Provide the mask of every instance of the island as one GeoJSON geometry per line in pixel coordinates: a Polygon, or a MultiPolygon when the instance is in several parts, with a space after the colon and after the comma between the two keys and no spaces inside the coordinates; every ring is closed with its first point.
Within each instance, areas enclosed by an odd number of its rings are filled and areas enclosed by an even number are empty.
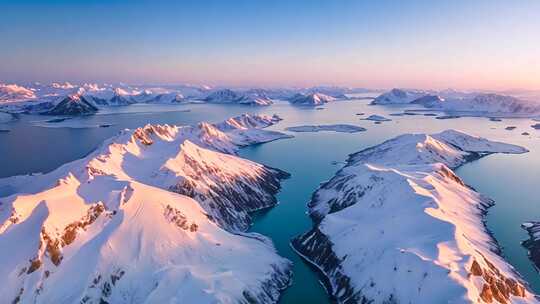
{"type": "Polygon", "coordinates": [[[308,205],[309,214],[313,221],[313,229],[292,240],[292,245],[299,254],[318,269],[326,279],[326,287],[332,298],[340,303],[537,303],[535,297],[512,267],[501,257],[500,249],[485,225],[485,213],[494,202],[466,185],[453,171],[457,167],[493,153],[526,153],[526,148],[492,141],[451,130],[436,134],[406,134],[350,155],[346,164],[328,181],[319,186],[308,205]]]}

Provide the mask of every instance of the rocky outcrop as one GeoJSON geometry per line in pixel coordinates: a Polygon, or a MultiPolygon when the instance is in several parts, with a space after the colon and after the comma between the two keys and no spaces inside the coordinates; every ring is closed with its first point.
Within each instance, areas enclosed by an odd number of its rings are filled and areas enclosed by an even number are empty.
{"type": "Polygon", "coordinates": [[[522,228],[528,232],[530,238],[527,240],[522,242],[522,246],[527,247],[529,259],[533,262],[537,270],[540,272],[540,222],[527,222],[522,224],[522,228]]]}

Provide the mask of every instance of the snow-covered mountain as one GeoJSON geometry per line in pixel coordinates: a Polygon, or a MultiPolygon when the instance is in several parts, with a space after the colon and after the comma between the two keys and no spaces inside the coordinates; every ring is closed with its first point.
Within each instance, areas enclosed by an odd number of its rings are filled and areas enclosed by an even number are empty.
{"type": "Polygon", "coordinates": [[[23,86],[12,84],[0,84],[0,109],[7,112],[38,114],[49,111],[57,104],[72,95],[80,95],[87,101],[93,105],[98,107],[115,106],[125,106],[137,103],[149,103],[174,104],[187,101],[188,99],[199,98],[207,93],[211,89],[204,87],[185,85],[157,87],[153,86],[132,86],[124,84],[119,84],[115,85],[107,84],[102,85],[87,83],[78,85],[66,82],[64,83],[54,83],[48,84],[34,83],[23,86]]]}
{"type": "Polygon", "coordinates": [[[315,106],[322,105],[326,103],[331,102],[337,100],[334,97],[320,93],[313,93],[307,94],[299,93],[290,98],[289,102],[294,105],[311,106],[315,106]]]}
{"type": "Polygon", "coordinates": [[[70,95],[65,98],[53,107],[52,109],[42,114],[51,115],[87,115],[96,113],[99,109],[95,106],[82,95],[74,94],[75,95],[70,95]]]}
{"type": "Polygon", "coordinates": [[[132,100],[136,103],[152,103],[167,104],[180,103],[184,101],[185,97],[181,94],[173,92],[174,93],[155,93],[148,90],[144,90],[144,91],[131,97],[132,100]]]}
{"type": "Polygon", "coordinates": [[[373,100],[372,104],[418,104],[430,109],[432,109],[449,112],[462,112],[469,115],[480,116],[486,115],[495,116],[531,116],[540,115],[540,103],[520,99],[512,96],[490,93],[470,93],[460,92],[453,90],[446,90],[438,92],[434,91],[405,90],[399,89],[392,89],[391,91],[384,93],[373,100]]]}
{"type": "Polygon", "coordinates": [[[438,105],[433,105],[434,108],[440,108],[447,111],[462,111],[495,114],[536,115],[540,114],[540,103],[536,103],[523,100],[510,96],[495,94],[480,94],[471,99],[451,99],[438,105]]]}
{"type": "Polygon", "coordinates": [[[270,105],[274,102],[261,92],[252,92],[251,94],[240,92],[235,91],[228,89],[221,89],[213,92],[203,99],[205,102],[212,103],[224,103],[239,104],[252,105],[263,106],[270,105]]]}
{"type": "Polygon", "coordinates": [[[218,124],[201,123],[195,126],[149,125],[143,128],[122,131],[85,158],[67,164],[47,174],[0,179],[0,188],[14,194],[0,199],[0,246],[10,249],[0,251],[0,277],[4,278],[0,291],[0,296],[9,302],[26,303],[158,303],[176,300],[191,303],[272,303],[277,301],[280,291],[289,285],[290,277],[290,262],[278,256],[269,240],[258,234],[244,232],[250,224],[249,212],[272,206],[277,202],[274,195],[280,188],[280,179],[287,177],[285,172],[242,159],[232,154],[242,145],[263,142],[288,137],[283,133],[259,129],[279,121],[277,117],[243,115],[218,124]]]}
{"type": "Polygon", "coordinates": [[[423,91],[410,90],[398,89],[394,88],[388,92],[384,93],[377,97],[372,101],[372,104],[406,104],[410,103],[419,98],[428,94],[423,91]]]}
{"type": "Polygon", "coordinates": [[[517,273],[500,255],[500,250],[484,224],[485,210],[494,203],[466,185],[452,170],[465,163],[492,153],[523,153],[528,151],[521,147],[487,140],[451,130],[432,135],[418,134],[402,135],[376,146],[350,155],[346,165],[315,192],[309,205],[309,212],[315,224],[313,229],[292,241],[297,251],[321,270],[328,279],[331,294],[341,303],[538,303],[517,273]]]}

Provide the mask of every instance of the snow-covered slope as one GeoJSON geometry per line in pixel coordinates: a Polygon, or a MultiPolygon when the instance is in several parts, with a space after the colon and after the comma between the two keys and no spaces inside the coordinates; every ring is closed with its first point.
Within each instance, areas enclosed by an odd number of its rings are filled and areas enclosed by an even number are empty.
{"type": "Polygon", "coordinates": [[[0,238],[0,274],[3,279],[0,294],[7,303],[166,303],[177,301],[195,303],[271,303],[277,300],[280,290],[288,285],[290,263],[275,254],[273,247],[264,237],[254,234],[231,234],[209,220],[205,210],[193,199],[133,181],[121,181],[109,176],[97,176],[86,181],[80,180],[72,175],[58,181],[57,186],[36,194],[14,196],[2,199],[0,238]]]}
{"type": "Polygon", "coordinates": [[[0,187],[14,194],[0,199],[0,247],[10,249],[0,251],[0,277],[4,278],[0,291],[0,296],[12,303],[160,303],[171,301],[194,303],[272,303],[277,301],[280,291],[290,283],[290,263],[277,255],[270,241],[261,235],[242,233],[250,224],[249,212],[276,205],[275,194],[280,188],[279,180],[288,176],[285,172],[255,163],[224,152],[234,153],[238,146],[283,138],[285,134],[253,128],[277,122],[277,117],[244,115],[216,125],[204,123],[194,126],[149,125],[132,131],[126,130],[110,139],[88,156],[42,175],[12,177],[0,180],[0,187]]]}
{"type": "Polygon", "coordinates": [[[278,116],[254,115],[245,114],[217,124],[202,122],[194,126],[149,125],[135,130],[125,130],[115,137],[107,141],[97,150],[85,158],[65,165],[50,173],[42,175],[18,176],[0,179],[0,189],[8,189],[8,193],[34,193],[43,191],[54,185],[56,181],[70,174],[81,176],[100,174],[110,175],[123,180],[133,180],[197,198],[213,219],[227,229],[241,231],[246,230],[250,223],[249,212],[272,206],[277,202],[273,196],[279,189],[279,180],[288,176],[285,172],[245,160],[235,156],[239,147],[292,137],[279,132],[261,129],[280,121],[278,116]]]}
{"type": "Polygon", "coordinates": [[[330,102],[337,100],[334,97],[320,93],[312,93],[306,94],[298,93],[288,100],[291,104],[296,105],[314,106],[321,105],[330,102]]]}
{"type": "Polygon", "coordinates": [[[523,153],[527,150],[518,146],[489,141],[452,130],[433,135],[417,134],[402,135],[371,148],[350,155],[345,167],[315,192],[309,205],[309,212],[315,224],[313,229],[292,241],[298,252],[322,270],[328,278],[332,294],[340,303],[537,303],[516,272],[500,255],[498,245],[484,226],[484,215],[493,202],[467,186],[453,173],[453,169],[467,162],[492,153],[523,153]]]}
{"type": "Polygon", "coordinates": [[[224,89],[215,91],[210,94],[202,100],[209,103],[224,103],[239,104],[252,105],[263,106],[270,105],[274,102],[264,94],[260,92],[248,94],[248,93],[237,92],[229,89],[224,89]]]}

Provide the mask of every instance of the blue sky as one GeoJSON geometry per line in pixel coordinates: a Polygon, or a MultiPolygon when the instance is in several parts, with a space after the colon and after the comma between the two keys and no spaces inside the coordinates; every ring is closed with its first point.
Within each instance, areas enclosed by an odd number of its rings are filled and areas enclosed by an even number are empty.
{"type": "Polygon", "coordinates": [[[345,0],[265,1],[44,1],[0,1],[0,35],[2,42],[0,49],[0,80],[5,82],[69,80],[76,81],[151,83],[204,83],[216,85],[301,86],[328,84],[373,87],[494,88],[540,88],[540,1],[531,0],[513,1],[419,1],[349,1],[345,0]]]}

